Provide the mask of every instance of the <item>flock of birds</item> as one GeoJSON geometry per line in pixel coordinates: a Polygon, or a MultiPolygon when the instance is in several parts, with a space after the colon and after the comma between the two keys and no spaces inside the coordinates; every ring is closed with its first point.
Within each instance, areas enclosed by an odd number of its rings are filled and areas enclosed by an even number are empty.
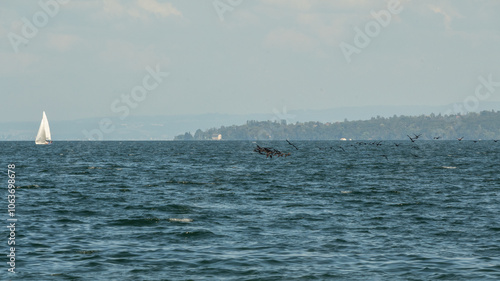
{"type": "Polygon", "coordinates": [[[254,151],[260,153],[258,154],[266,155],[266,158],[272,158],[273,156],[282,157],[286,157],[291,155],[291,153],[284,153],[276,149],[272,148],[264,147],[260,147],[258,144],[257,146],[254,150],[254,151]]]}
{"type": "MultiPolygon", "coordinates": [[[[253,151],[265,156],[266,154],[266,158],[273,158],[273,156],[280,157],[286,157],[292,154],[289,152],[285,153],[278,150],[274,148],[268,147],[262,147],[258,145],[253,151]]],[[[363,145],[367,145],[382,146],[382,141],[376,141],[372,142],[356,142],[350,145],[354,147],[363,145]]],[[[420,138],[423,134],[413,134],[413,136],[407,135],[410,141],[413,143],[420,138]]],[[[292,143],[287,139],[286,142],[297,150],[300,149],[292,143]]],[[[441,139],[441,136],[437,136],[432,139],[437,140],[441,139]]],[[[461,137],[456,139],[461,142],[465,137],[461,137]]],[[[337,146],[344,152],[347,151],[341,146],[337,146]]],[[[402,144],[399,143],[394,143],[395,146],[398,147],[402,144]]],[[[417,154],[411,153],[416,158],[420,157],[417,154]]],[[[388,160],[387,155],[380,155],[383,157],[388,160]]],[[[332,149],[337,148],[331,145],[329,148],[332,149]]],[[[321,150],[327,149],[328,147],[319,148],[321,150]]],[[[474,144],[478,142],[477,140],[474,140],[474,144]]],[[[498,142],[500,140],[493,140],[494,142],[498,142]]],[[[415,146],[411,148],[419,148],[415,146]]]]}
{"type": "MultiPolygon", "coordinates": [[[[282,157],[286,157],[291,155],[291,153],[290,152],[286,153],[284,153],[276,149],[272,148],[264,147],[260,147],[258,144],[257,147],[253,151],[263,155],[266,155],[266,158],[272,158],[273,156],[282,157]]],[[[288,143],[298,150],[298,148],[293,144],[290,141],[286,140],[288,143]]]]}
{"type": "MultiPolygon", "coordinates": [[[[416,140],[423,134],[414,134],[414,137],[412,137],[408,135],[407,135],[411,142],[415,142],[415,140],[416,140]]],[[[437,140],[441,139],[441,136],[437,136],[432,138],[435,140],[437,140]]],[[[456,139],[459,141],[462,141],[464,138],[465,137],[461,137],[456,139]]]]}

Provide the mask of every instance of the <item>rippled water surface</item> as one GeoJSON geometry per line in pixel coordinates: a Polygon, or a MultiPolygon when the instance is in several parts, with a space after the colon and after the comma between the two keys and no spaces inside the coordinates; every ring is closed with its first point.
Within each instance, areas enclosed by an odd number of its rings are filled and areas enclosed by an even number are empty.
{"type": "MultiPolygon", "coordinates": [[[[444,141],[391,141],[359,143],[352,141],[294,142],[299,151],[284,141],[262,142],[222,142],[57,142],[49,146],[37,146],[31,142],[0,142],[0,161],[2,168],[4,224],[7,225],[7,164],[15,163],[17,185],[16,196],[16,275],[8,275],[5,254],[1,276],[15,280],[485,280],[500,280],[500,142],[444,141]],[[268,158],[253,151],[257,144],[293,153],[288,158],[268,158]]],[[[3,251],[7,255],[7,229],[3,227],[3,251]]]]}

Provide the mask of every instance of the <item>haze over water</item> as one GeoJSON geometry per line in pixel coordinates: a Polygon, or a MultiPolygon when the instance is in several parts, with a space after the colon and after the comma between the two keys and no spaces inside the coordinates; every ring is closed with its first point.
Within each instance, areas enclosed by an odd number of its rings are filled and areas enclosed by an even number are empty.
{"type": "Polygon", "coordinates": [[[299,151],[283,141],[263,142],[230,141],[214,142],[57,142],[49,146],[35,146],[33,142],[0,142],[0,161],[5,169],[10,162],[16,165],[17,252],[16,275],[8,275],[13,280],[61,280],[70,279],[97,280],[443,280],[498,280],[500,276],[500,175],[498,167],[500,160],[500,144],[492,141],[417,141],[413,143],[405,141],[360,144],[353,141],[315,141],[293,142],[299,151]],[[270,159],[253,151],[257,144],[291,153],[290,157],[270,159]]]}

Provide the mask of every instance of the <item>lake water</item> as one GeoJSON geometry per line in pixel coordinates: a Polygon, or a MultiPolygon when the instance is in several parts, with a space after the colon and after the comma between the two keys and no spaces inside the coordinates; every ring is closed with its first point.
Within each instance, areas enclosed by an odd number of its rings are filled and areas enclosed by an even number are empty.
{"type": "Polygon", "coordinates": [[[3,222],[7,226],[7,165],[14,163],[16,176],[16,275],[8,273],[8,228],[2,227],[3,246],[2,279],[21,280],[500,280],[500,142],[486,141],[407,141],[359,142],[351,141],[293,141],[298,150],[284,141],[156,142],[57,142],[48,146],[37,146],[32,142],[0,142],[0,162],[2,166],[3,222]],[[270,158],[253,151],[257,144],[291,153],[290,157],[270,158]]]}

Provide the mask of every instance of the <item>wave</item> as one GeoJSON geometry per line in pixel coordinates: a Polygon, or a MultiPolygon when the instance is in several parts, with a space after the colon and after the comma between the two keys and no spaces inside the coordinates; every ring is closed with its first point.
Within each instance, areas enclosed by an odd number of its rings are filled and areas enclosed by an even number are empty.
{"type": "Polygon", "coordinates": [[[193,219],[187,218],[169,218],[168,221],[173,222],[182,222],[184,223],[193,222],[193,219]]]}
{"type": "Polygon", "coordinates": [[[30,189],[35,188],[40,188],[40,186],[35,184],[34,185],[18,186],[16,188],[30,189]]]}

